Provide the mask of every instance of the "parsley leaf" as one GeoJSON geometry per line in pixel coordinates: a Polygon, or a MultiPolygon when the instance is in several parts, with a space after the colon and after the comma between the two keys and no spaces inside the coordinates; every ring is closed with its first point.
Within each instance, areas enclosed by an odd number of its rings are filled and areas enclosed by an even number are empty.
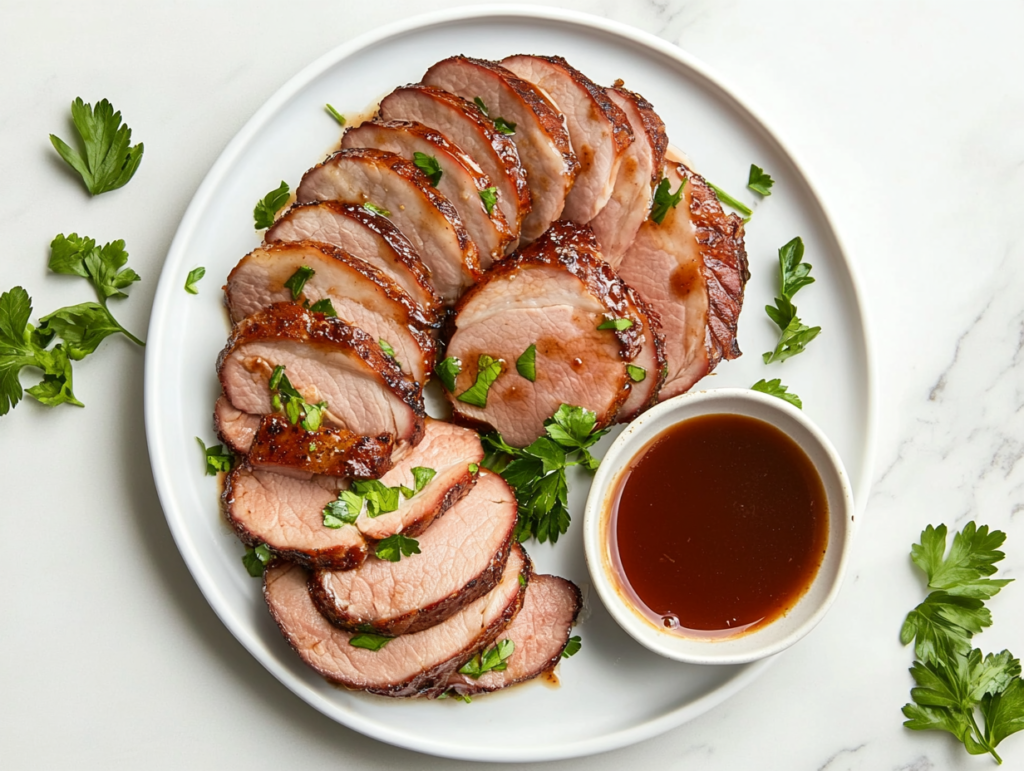
{"type": "Polygon", "coordinates": [[[344,490],[339,492],[336,500],[329,502],[322,512],[324,526],[333,529],[338,529],[347,524],[353,524],[361,513],[363,506],[363,498],[350,490],[344,490]]]}
{"type": "Polygon", "coordinates": [[[436,475],[436,470],[426,467],[413,467],[411,470],[414,480],[414,493],[419,493],[436,475]]]}
{"type": "Polygon", "coordinates": [[[378,343],[383,353],[395,361],[395,363],[400,365],[397,359],[396,353],[393,347],[385,339],[381,338],[378,343]]]}
{"type": "Polygon", "coordinates": [[[775,396],[787,402],[802,410],[802,402],[799,396],[792,393],[788,393],[788,386],[782,385],[781,379],[778,378],[768,381],[761,379],[750,388],[752,390],[775,396]]]}
{"type": "Polygon", "coordinates": [[[476,475],[479,471],[480,465],[474,462],[468,463],[468,469],[471,474],[476,475]]]}
{"type": "Polygon", "coordinates": [[[467,694],[460,693],[453,688],[451,688],[437,697],[438,700],[442,700],[450,698],[463,702],[467,704],[472,703],[472,698],[467,694]]]}
{"type": "Polygon", "coordinates": [[[351,490],[366,502],[368,517],[372,518],[395,511],[399,508],[400,500],[399,495],[401,490],[397,487],[388,487],[378,480],[355,480],[352,484],[351,490]]]}
{"type": "Polygon", "coordinates": [[[497,117],[493,119],[493,121],[496,130],[500,133],[506,135],[514,135],[517,124],[516,123],[507,121],[501,117],[497,117]]]}
{"type": "Polygon", "coordinates": [[[779,249],[780,283],[782,296],[790,300],[801,288],[815,282],[814,278],[809,276],[812,265],[802,262],[804,254],[804,245],[801,237],[796,237],[779,249]]]}
{"type": "Polygon", "coordinates": [[[205,268],[200,266],[189,272],[184,287],[186,292],[194,295],[198,294],[198,290],[195,285],[204,277],[206,272],[205,268]]]}
{"type": "Polygon", "coordinates": [[[821,331],[821,327],[809,327],[802,322],[797,315],[797,308],[792,302],[792,298],[799,290],[816,280],[808,275],[812,266],[802,262],[804,246],[801,238],[796,237],[779,249],[780,296],[775,298],[775,306],[765,306],[766,313],[781,330],[781,336],[774,351],[763,353],[763,359],[766,364],[775,361],[781,362],[802,352],[805,348],[821,331]]]}
{"type": "Polygon", "coordinates": [[[455,357],[447,357],[435,366],[434,370],[438,377],[449,392],[454,392],[456,383],[456,378],[461,372],[461,361],[455,357]]]}
{"type": "Polygon", "coordinates": [[[577,635],[570,638],[561,653],[561,658],[568,658],[576,654],[581,648],[581,638],[577,635]]]}
{"type": "Polygon", "coordinates": [[[32,310],[31,299],[23,287],[15,287],[0,296],[0,415],[4,415],[20,401],[25,392],[45,405],[52,406],[66,402],[78,406],[84,406],[75,398],[72,388],[72,365],[67,351],[60,343],[51,350],[44,350],[52,338],[52,334],[42,334],[28,323],[32,310]],[[23,391],[19,378],[20,371],[27,366],[43,371],[43,378],[39,384],[23,391]]]}
{"type": "Polygon", "coordinates": [[[808,344],[821,332],[821,326],[807,327],[798,317],[793,316],[788,325],[782,328],[782,334],[776,347],[773,351],[765,352],[762,356],[765,365],[774,361],[782,362],[793,356],[803,352],[808,344]]]}
{"type": "Polygon", "coordinates": [[[337,313],[330,298],[322,298],[309,307],[310,312],[323,314],[330,317],[337,317],[337,313]]]}
{"type": "Polygon", "coordinates": [[[523,377],[531,382],[536,382],[536,344],[531,344],[516,361],[516,368],[518,373],[523,377]]]}
{"type": "Polygon", "coordinates": [[[297,300],[302,293],[305,285],[315,274],[315,270],[307,266],[303,265],[296,270],[284,284],[285,288],[289,289],[293,300],[297,300]]]}
{"type": "Polygon", "coordinates": [[[606,319],[598,325],[597,330],[612,330],[621,331],[629,329],[633,326],[633,321],[627,318],[609,318],[606,319]]]}
{"type": "Polygon", "coordinates": [[[363,203],[363,208],[376,214],[382,216],[387,217],[391,216],[391,212],[368,201],[363,203]]]}
{"type": "Polygon", "coordinates": [[[487,396],[490,389],[502,372],[502,362],[486,354],[481,354],[478,359],[478,370],[474,384],[461,394],[456,397],[459,401],[479,407],[485,408],[487,404],[487,396]]]}
{"type": "Polygon", "coordinates": [[[277,212],[281,210],[287,202],[290,195],[290,189],[286,182],[282,181],[279,187],[267,193],[262,199],[258,201],[253,211],[255,229],[259,230],[271,227],[274,223],[277,212]]]}
{"type": "Polygon", "coordinates": [[[209,476],[215,476],[220,472],[228,472],[232,469],[234,457],[229,451],[225,451],[220,444],[207,447],[203,441],[197,436],[196,439],[204,453],[206,465],[205,473],[209,476]]]}
{"type": "Polygon", "coordinates": [[[429,156],[424,153],[416,151],[413,155],[414,164],[428,179],[432,186],[436,187],[443,176],[443,172],[435,156],[429,156]]]}
{"type": "Polygon", "coordinates": [[[659,182],[655,190],[649,217],[657,224],[661,225],[670,209],[675,209],[682,200],[683,190],[686,180],[685,177],[676,192],[672,194],[669,180],[663,177],[659,182]]]}
{"type": "Polygon", "coordinates": [[[354,647],[367,649],[375,652],[380,650],[395,638],[369,633],[361,633],[355,635],[349,640],[349,644],[354,647]]]}
{"type": "Polygon", "coordinates": [[[774,182],[771,176],[758,166],[751,164],[749,174],[747,187],[751,190],[763,196],[769,196],[774,182]]]}
{"type": "Polygon", "coordinates": [[[493,186],[478,192],[486,211],[488,215],[492,214],[497,201],[497,188],[493,186]]]}
{"type": "Polygon", "coordinates": [[[325,104],[325,111],[334,118],[337,123],[341,126],[346,126],[346,120],[340,112],[329,103],[325,104]]]}
{"type": "Polygon", "coordinates": [[[731,207],[739,212],[745,217],[750,217],[753,213],[751,209],[741,202],[720,188],[706,180],[708,187],[712,189],[718,199],[723,203],[731,207]]]}
{"type": "Polygon", "coordinates": [[[635,382],[643,382],[646,378],[647,372],[645,368],[630,364],[627,364],[626,369],[627,369],[627,373],[630,379],[635,382]]]}
{"type": "Polygon", "coordinates": [[[134,175],[141,161],[144,151],[143,143],[130,147],[132,129],[122,123],[120,111],[115,112],[109,101],[102,99],[94,106],[85,103],[79,96],[71,105],[72,120],[79,137],[82,154],[54,135],[50,135],[51,143],[66,163],[79,173],[90,193],[95,196],[124,186],[134,175]]]}
{"type": "Polygon", "coordinates": [[[951,595],[984,599],[992,597],[1013,579],[994,579],[984,578],[996,572],[995,564],[1004,558],[1004,553],[998,550],[1005,540],[1005,533],[998,531],[989,532],[988,526],[977,527],[974,522],[970,522],[954,536],[949,555],[944,558],[947,531],[944,524],[936,528],[929,526],[921,533],[921,543],[912,545],[912,560],[928,577],[928,588],[935,590],[943,590],[951,595]]]}
{"type": "Polygon", "coordinates": [[[480,110],[485,116],[489,116],[489,111],[485,104],[479,96],[475,96],[473,100],[474,103],[480,110]]]}
{"type": "Polygon", "coordinates": [[[273,551],[264,543],[260,543],[254,547],[248,547],[245,553],[242,557],[242,562],[250,576],[257,578],[262,577],[266,566],[273,559],[274,555],[273,551]]]}
{"type": "Polygon", "coordinates": [[[283,409],[290,423],[294,425],[300,422],[305,431],[316,431],[321,427],[323,419],[323,413],[327,408],[326,402],[322,401],[314,404],[306,401],[290,382],[286,374],[284,366],[278,365],[273,371],[269,379],[268,386],[272,394],[271,403],[274,409],[279,411],[283,409]]]}
{"type": "Polygon", "coordinates": [[[458,671],[476,680],[488,671],[503,671],[507,669],[509,659],[514,652],[515,648],[514,642],[509,639],[505,639],[477,654],[462,666],[458,671]]]}
{"type": "Polygon", "coordinates": [[[71,360],[81,360],[96,350],[102,340],[109,336],[124,331],[106,308],[97,303],[88,302],[73,306],[62,308],[40,319],[40,326],[37,331],[37,336],[47,338],[56,335],[62,339],[62,344],[71,360]]]}
{"type": "Polygon", "coordinates": [[[378,543],[375,552],[377,558],[393,562],[399,562],[403,556],[408,557],[420,553],[419,545],[417,540],[398,533],[384,539],[378,543]]]}

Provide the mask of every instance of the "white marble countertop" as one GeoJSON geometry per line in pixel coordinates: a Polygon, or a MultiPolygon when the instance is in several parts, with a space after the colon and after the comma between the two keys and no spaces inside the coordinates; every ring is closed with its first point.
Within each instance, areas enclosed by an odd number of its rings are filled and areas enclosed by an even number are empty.
{"type": "MultiPolygon", "coordinates": [[[[903,616],[922,597],[922,583],[908,559],[909,546],[927,523],[980,521],[1009,533],[1002,577],[1018,576],[1024,566],[1024,256],[1018,235],[1024,188],[1024,93],[1022,89],[1024,8],[1018,3],[721,3],[674,0],[628,4],[583,0],[559,5],[629,23],[679,45],[739,86],[802,158],[835,218],[862,281],[880,383],[878,447],[874,483],[844,591],[823,624],[744,691],[696,720],[642,744],[589,758],[538,765],[558,769],[668,768],[735,769],[987,769],[991,759],[969,757],[949,735],[904,730],[900,708],[909,698],[911,653],[897,639],[903,616]]],[[[437,768],[472,765],[423,756],[366,738],[321,716],[277,682],[236,642],[207,605],[174,546],[156,496],[144,442],[142,352],[117,338],[76,368],[76,393],[89,407],[46,409],[28,400],[0,421],[4,608],[0,628],[0,745],[4,768],[437,768]]],[[[144,279],[118,307],[120,321],[143,336],[160,267],[185,208],[213,160],[253,112],[295,72],[342,41],[427,7],[407,0],[385,0],[354,12],[351,3],[187,2],[142,4],[41,2],[6,8],[0,29],[2,181],[0,215],[7,252],[0,268],[0,289],[24,284],[42,309],[82,301],[81,286],[46,272],[47,244],[60,231],[127,240],[132,264],[144,279]],[[47,133],[66,133],[66,105],[76,96],[111,99],[147,146],[141,170],[128,188],[94,200],[85,195],[49,147],[47,133]]],[[[1023,587],[1012,585],[990,603],[996,622],[977,641],[983,649],[1024,651],[1023,587]]],[[[1001,746],[1007,767],[1024,768],[1024,738],[1013,736],[1001,746]]]]}

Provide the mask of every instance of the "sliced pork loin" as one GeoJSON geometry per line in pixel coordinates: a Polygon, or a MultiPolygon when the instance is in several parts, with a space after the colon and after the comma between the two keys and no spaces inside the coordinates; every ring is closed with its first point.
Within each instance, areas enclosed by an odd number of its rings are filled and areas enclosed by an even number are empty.
{"type": "Polygon", "coordinates": [[[590,222],[607,262],[616,268],[648,215],[651,205],[654,189],[660,178],[668,142],[664,124],[650,103],[641,96],[617,85],[606,90],[607,96],[623,110],[631,125],[636,140],[626,151],[617,173],[611,195],[606,204],[590,222]]]}
{"type": "MultiPolygon", "coordinates": [[[[319,612],[310,595],[307,584],[309,572],[298,565],[277,561],[266,570],[264,578],[264,595],[271,613],[285,637],[304,662],[328,680],[346,687],[392,697],[438,696],[446,687],[449,677],[466,661],[500,635],[520,608],[530,572],[528,558],[517,544],[512,550],[501,580],[494,588],[443,622],[422,631],[397,637],[375,651],[351,645],[355,633],[337,629],[319,612]]],[[[417,559],[421,554],[403,559],[417,559]]]]}
{"type": "Polygon", "coordinates": [[[470,100],[480,99],[489,118],[496,121],[500,118],[509,125],[516,124],[511,137],[515,143],[526,174],[533,208],[522,224],[521,241],[526,244],[537,238],[560,216],[579,169],[564,122],[557,109],[536,87],[494,62],[457,56],[436,63],[423,76],[424,83],[442,88],[470,100]]]}
{"type": "Polygon", "coordinates": [[[368,334],[338,319],[311,312],[294,303],[277,303],[245,319],[236,326],[218,360],[218,371],[224,395],[235,410],[253,415],[264,415],[276,412],[269,382],[277,366],[282,366],[291,384],[309,404],[327,403],[323,413],[323,424],[347,429],[360,436],[379,437],[387,433],[400,443],[415,444],[422,438],[424,418],[421,389],[405,377],[397,365],[368,334]]]}
{"type": "Polygon", "coordinates": [[[351,482],[347,479],[256,468],[246,462],[228,474],[223,500],[226,516],[245,543],[266,543],[277,552],[303,565],[347,571],[360,564],[379,541],[400,532],[410,536],[418,535],[472,489],[478,474],[469,467],[483,458],[483,449],[475,432],[438,421],[428,420],[422,442],[407,452],[380,481],[389,488],[401,485],[414,489],[413,467],[432,468],[437,474],[411,499],[401,498],[398,510],[371,519],[364,510],[355,521],[336,529],[323,526],[323,511],[351,482]]]}
{"type": "Polygon", "coordinates": [[[410,120],[434,128],[450,139],[478,164],[497,189],[497,205],[504,215],[514,238],[505,249],[510,252],[517,245],[522,221],[530,211],[532,206],[526,175],[515,144],[510,137],[496,130],[494,124],[473,103],[443,89],[416,83],[397,89],[381,101],[379,108],[380,117],[384,120],[410,120]]]}
{"type": "Polygon", "coordinates": [[[412,634],[442,622],[490,590],[500,579],[511,548],[517,515],[515,495],[497,474],[482,472],[476,486],[418,538],[420,553],[394,563],[371,556],[354,571],[316,571],[309,581],[310,592],[319,609],[340,628],[389,635],[412,634]]]}
{"type": "Polygon", "coordinates": [[[440,177],[434,182],[436,189],[454,205],[478,250],[481,267],[486,270],[494,261],[504,258],[507,247],[515,236],[500,208],[492,201],[489,208],[481,196],[496,193],[496,189],[478,164],[442,133],[421,123],[409,121],[389,121],[385,122],[367,122],[348,130],[343,137],[342,148],[368,147],[391,152],[416,162],[417,152],[421,159],[434,159],[440,171],[440,177]]]}
{"type": "Polygon", "coordinates": [[[543,237],[495,266],[483,282],[467,293],[458,306],[447,354],[462,365],[452,393],[448,393],[456,420],[469,425],[485,425],[499,431],[510,444],[523,447],[544,434],[543,422],[563,404],[578,405],[596,413],[598,428],[612,423],[631,390],[626,366],[638,358],[644,342],[645,321],[625,285],[601,258],[592,232],[587,226],[562,221],[555,223],[543,237]],[[500,374],[490,387],[482,406],[465,392],[475,384],[484,356],[500,362],[500,374]],[[535,345],[535,378],[533,382],[517,370],[517,360],[535,345]],[[616,329],[609,326],[614,319],[628,320],[627,329],[616,329]]]}
{"type": "Polygon", "coordinates": [[[542,90],[564,116],[572,147],[580,167],[572,188],[567,197],[561,218],[586,224],[601,211],[611,196],[623,156],[634,140],[633,131],[625,113],[599,86],[558,56],[517,55],[502,59],[501,65],[542,90]]]}
{"type": "Polygon", "coordinates": [[[435,362],[435,339],[429,331],[431,320],[399,285],[381,271],[335,247],[312,241],[273,243],[259,248],[244,257],[230,273],[225,288],[226,302],[231,319],[235,323],[269,305],[294,299],[310,305],[324,299],[329,299],[338,317],[369,334],[372,339],[388,344],[395,352],[395,359],[404,373],[420,384],[427,382],[435,362]],[[313,271],[297,296],[287,284],[296,273],[307,268],[313,271]]]}
{"type": "Polygon", "coordinates": [[[511,625],[498,636],[499,640],[509,639],[514,643],[513,653],[507,660],[507,668],[503,671],[490,671],[475,679],[457,672],[449,677],[448,689],[460,695],[470,695],[502,689],[533,678],[554,669],[561,659],[561,655],[569,640],[572,627],[582,606],[580,591],[571,581],[551,575],[533,575],[529,583],[522,607],[511,625]]]}
{"type": "Polygon", "coordinates": [[[379,208],[411,242],[430,272],[434,288],[446,303],[452,304],[481,274],[477,248],[470,237],[455,207],[431,185],[428,179],[413,163],[394,154],[373,149],[351,148],[341,150],[306,172],[296,192],[299,203],[331,200],[361,205],[370,204],[379,208]]]}
{"type": "Polygon", "coordinates": [[[260,425],[263,416],[259,414],[253,414],[241,411],[234,407],[225,395],[221,394],[215,402],[214,415],[214,426],[218,436],[231,452],[243,455],[248,453],[260,425]]]}
{"type": "Polygon", "coordinates": [[[310,476],[323,475],[367,479],[378,479],[392,468],[395,443],[392,435],[384,434],[378,437],[361,436],[345,429],[324,426],[309,432],[299,424],[293,425],[284,414],[263,415],[248,454],[248,463],[257,468],[289,470],[300,470],[310,476]]]}
{"type": "Polygon", "coordinates": [[[701,177],[681,164],[669,164],[664,173],[674,193],[682,184],[683,194],[680,204],[669,209],[661,225],[649,219],[643,224],[619,267],[619,275],[640,293],[659,315],[665,337],[668,373],[659,398],[664,399],[686,392],[714,368],[724,354],[731,358],[740,354],[735,342],[736,320],[747,275],[742,223],[735,215],[725,216],[716,197],[701,177]],[[717,297],[713,311],[711,299],[712,284],[717,297]]]}
{"type": "Polygon", "coordinates": [[[395,280],[420,307],[420,311],[432,326],[442,318],[442,304],[430,281],[430,273],[409,241],[389,220],[359,205],[341,203],[334,201],[318,201],[291,206],[264,235],[265,243],[300,241],[316,241],[340,248],[383,272],[395,280]]]}
{"type": "Polygon", "coordinates": [[[632,287],[628,287],[628,299],[635,307],[635,314],[644,322],[641,330],[642,340],[641,349],[631,367],[627,367],[630,383],[630,391],[617,416],[617,422],[623,423],[631,421],[641,413],[658,402],[661,389],[667,375],[667,360],[665,352],[665,342],[658,314],[632,287]]]}

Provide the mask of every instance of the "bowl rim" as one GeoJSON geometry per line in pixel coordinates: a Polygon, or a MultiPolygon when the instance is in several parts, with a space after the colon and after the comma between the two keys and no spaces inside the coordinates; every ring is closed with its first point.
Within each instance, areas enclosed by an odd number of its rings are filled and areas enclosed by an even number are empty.
{"type": "Polygon", "coordinates": [[[661,402],[630,423],[609,447],[593,481],[585,506],[583,528],[584,550],[591,581],[609,614],[631,637],[645,647],[665,657],[686,663],[727,665],[753,662],[779,653],[803,638],[819,623],[839,595],[851,553],[856,511],[851,484],[841,459],[830,440],[802,410],[777,397],[744,388],[724,388],[695,391],[661,402]],[[608,514],[606,500],[617,484],[621,472],[655,436],[687,419],[722,413],[743,415],[768,422],[791,438],[808,454],[829,494],[829,538],[826,555],[816,576],[793,610],[809,614],[784,636],[770,634],[778,619],[740,636],[722,639],[697,639],[660,631],[634,608],[617,587],[607,549],[608,514]],[[824,579],[832,582],[814,607],[803,604],[811,595],[813,586],[824,579]],[[810,440],[812,447],[786,427],[794,423],[810,440]],[[815,461],[815,456],[827,460],[824,464],[815,461]],[[659,428],[647,428],[664,422],[659,428]]]}

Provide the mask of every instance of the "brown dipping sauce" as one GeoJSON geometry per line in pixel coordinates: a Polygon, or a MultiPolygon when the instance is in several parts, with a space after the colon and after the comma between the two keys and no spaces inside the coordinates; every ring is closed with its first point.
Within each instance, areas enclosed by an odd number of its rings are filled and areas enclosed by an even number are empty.
{"type": "Polygon", "coordinates": [[[741,415],[717,414],[691,418],[659,434],[620,476],[610,510],[611,555],[625,592],[653,623],[686,636],[718,638],[735,635],[775,620],[793,607],[814,580],[828,542],[828,506],[823,484],[809,457],[790,437],[767,422],[741,415]]]}

